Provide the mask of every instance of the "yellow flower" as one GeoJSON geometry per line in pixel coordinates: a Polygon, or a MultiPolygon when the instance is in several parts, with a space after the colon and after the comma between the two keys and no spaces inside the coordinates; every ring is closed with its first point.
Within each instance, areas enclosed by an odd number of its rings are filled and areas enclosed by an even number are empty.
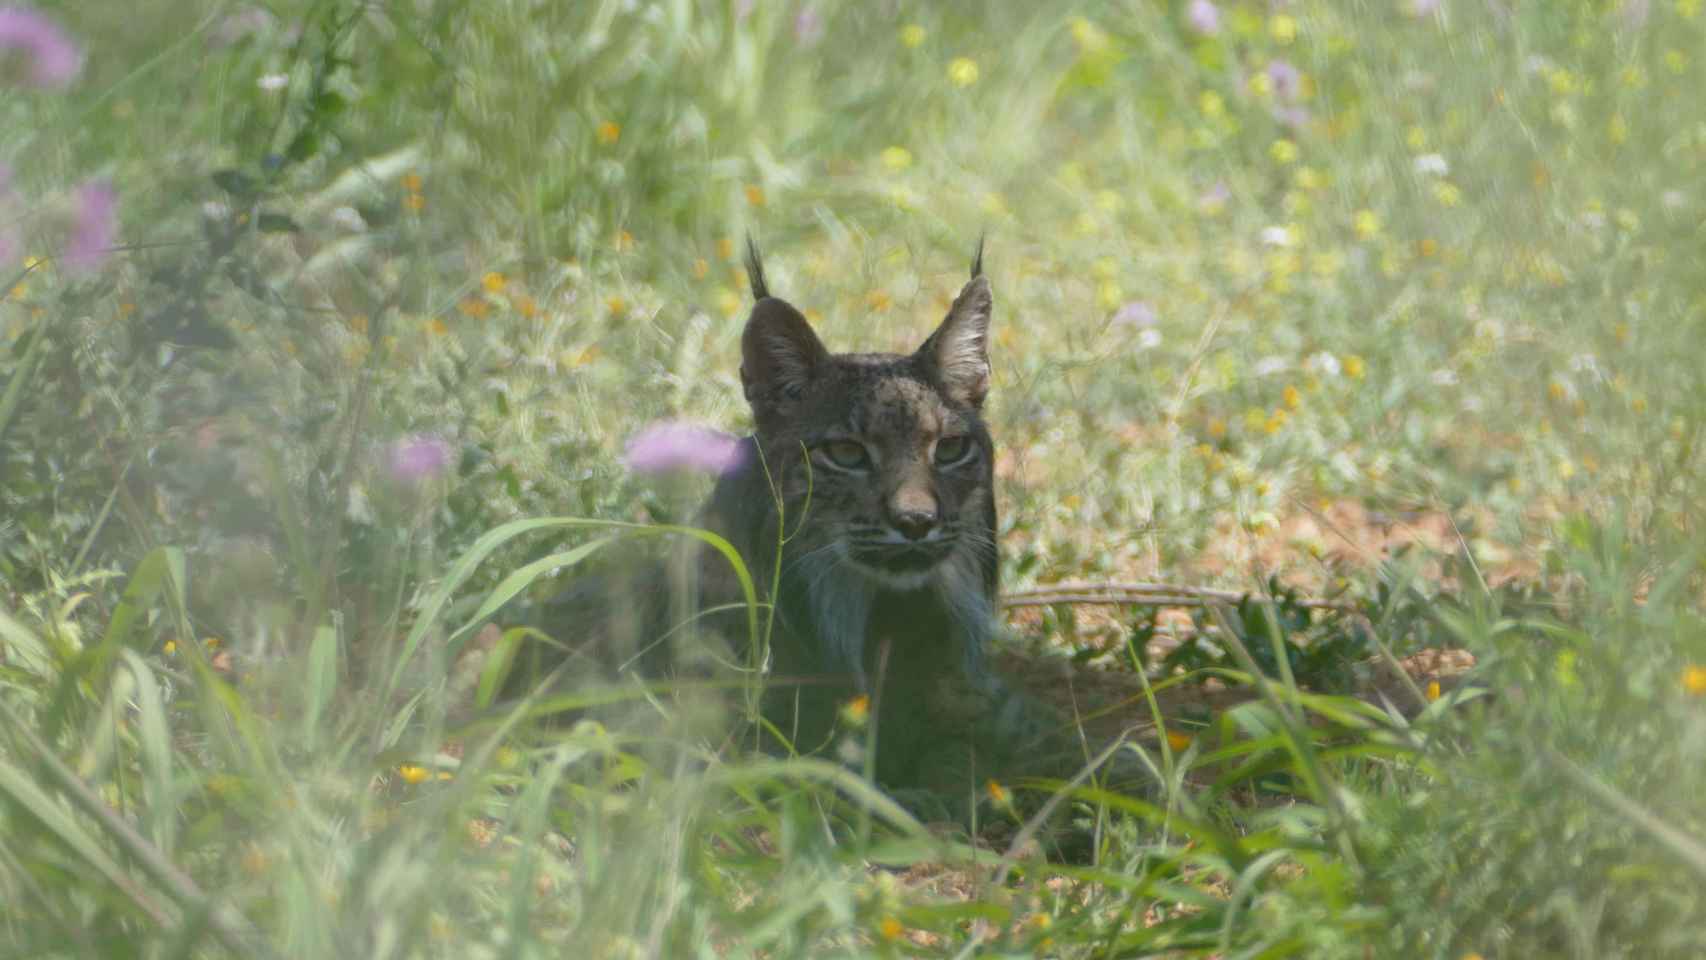
{"type": "Polygon", "coordinates": [[[482,278],[482,286],[487,293],[497,294],[503,291],[507,282],[503,274],[496,272],[486,272],[482,278]]]}
{"type": "Polygon", "coordinates": [[[1191,745],[1192,739],[1189,735],[1177,730],[1170,730],[1166,734],[1166,739],[1171,750],[1175,753],[1182,753],[1191,745]]]}
{"type": "Polygon", "coordinates": [[[1198,97],[1199,108],[1204,115],[1212,119],[1224,115],[1224,101],[1220,94],[1211,90],[1206,90],[1198,97]]]}
{"type": "Polygon", "coordinates": [[[411,193],[419,193],[423,185],[423,181],[420,175],[414,172],[410,172],[403,175],[401,179],[401,183],[405,190],[411,193]]]}
{"type": "Polygon", "coordinates": [[[1697,696],[1706,695],[1706,665],[1693,664],[1686,667],[1682,675],[1682,682],[1684,689],[1688,694],[1697,696]]]}
{"type": "Polygon", "coordinates": [[[757,207],[761,207],[765,205],[767,199],[763,188],[757,185],[747,185],[744,189],[745,198],[750,205],[757,207]]]}
{"type": "Polygon", "coordinates": [[[171,655],[175,654],[176,646],[175,640],[167,640],[163,647],[163,653],[167,655],[171,655]]]}
{"type": "Polygon", "coordinates": [[[1628,137],[1628,125],[1621,113],[1612,115],[1607,125],[1607,136],[1610,142],[1619,145],[1625,143],[1628,137]]]}
{"type": "Polygon", "coordinates": [[[1426,699],[1430,702],[1438,701],[1441,697],[1442,693],[1441,686],[1438,680],[1430,680],[1425,691],[1426,699]]]}
{"type": "Polygon", "coordinates": [[[1296,38],[1298,31],[1297,21],[1291,16],[1284,14],[1280,14],[1271,18],[1268,25],[1270,36],[1277,42],[1281,44],[1289,44],[1296,38]]]}
{"type": "Polygon", "coordinates": [[[1262,426],[1263,432],[1269,435],[1277,434],[1285,425],[1288,419],[1288,412],[1281,408],[1274,408],[1267,416],[1262,426]]]}
{"type": "Polygon", "coordinates": [[[1676,0],[1675,5],[1676,11],[1681,18],[1692,20],[1698,15],[1701,9],[1701,0],[1676,0]]]}
{"type": "Polygon", "coordinates": [[[622,317],[628,309],[624,299],[618,295],[612,295],[606,298],[606,305],[610,313],[616,317],[622,317]]]}
{"type": "Polygon", "coordinates": [[[916,48],[922,45],[927,37],[927,30],[922,26],[916,23],[905,25],[899,32],[899,39],[903,46],[910,48],[916,48]]]}
{"type": "Polygon", "coordinates": [[[1227,433],[1227,425],[1224,419],[1216,417],[1209,420],[1207,427],[1207,433],[1212,439],[1219,440],[1225,437],[1227,433]]]}
{"type": "Polygon", "coordinates": [[[403,204],[405,208],[411,212],[419,212],[424,209],[425,203],[425,199],[423,195],[419,193],[409,193],[403,199],[403,204]]]}
{"type": "Polygon", "coordinates": [[[1006,806],[1010,804],[1010,793],[994,779],[989,779],[985,785],[986,793],[993,802],[1000,806],[1006,806]]]}
{"type": "Polygon", "coordinates": [[[514,310],[524,318],[531,319],[537,315],[537,305],[535,300],[530,296],[523,294],[512,297],[511,304],[514,310]]]}
{"type": "Polygon", "coordinates": [[[900,939],[905,929],[898,919],[892,916],[884,916],[879,925],[879,932],[883,939],[891,941],[900,939]]]}
{"type": "Polygon", "coordinates": [[[618,231],[614,240],[614,247],[617,252],[626,252],[632,250],[635,243],[633,235],[628,231],[624,229],[618,231]]]}
{"type": "Polygon", "coordinates": [[[429,334],[436,336],[445,336],[450,332],[447,324],[442,319],[435,317],[429,321],[427,327],[429,334]]]}
{"type": "Polygon", "coordinates": [[[870,702],[868,696],[859,695],[846,702],[841,709],[842,718],[850,725],[856,727],[864,726],[869,716],[870,702]]]}
{"type": "Polygon", "coordinates": [[[880,157],[881,163],[890,170],[897,171],[903,170],[911,165],[913,158],[909,150],[901,146],[890,146],[882,151],[880,157]]]}
{"type": "Polygon", "coordinates": [[[716,251],[719,258],[723,260],[729,260],[733,258],[734,254],[734,246],[731,239],[726,237],[720,238],[716,241],[716,251]]]}
{"type": "Polygon", "coordinates": [[[724,287],[718,293],[718,306],[721,313],[726,317],[733,317],[740,311],[741,299],[734,291],[724,287]]]}
{"type": "Polygon", "coordinates": [[[1300,190],[1311,191],[1318,189],[1323,185],[1324,181],[1320,173],[1311,166],[1301,166],[1294,175],[1294,181],[1300,190]]]}
{"type": "Polygon", "coordinates": [[[431,772],[426,768],[420,765],[411,763],[403,763],[398,768],[398,775],[405,782],[411,785],[417,785],[429,779],[431,772]]]}
{"type": "Polygon", "coordinates": [[[704,258],[696,258],[691,269],[695,279],[705,279],[709,272],[709,266],[708,261],[704,258]]]}
{"type": "Polygon", "coordinates": [[[489,314],[489,306],[484,300],[474,297],[464,297],[458,304],[458,311],[464,315],[473,319],[483,319],[489,314]]]}
{"type": "Polygon", "coordinates": [[[596,136],[599,142],[606,145],[615,144],[621,137],[621,126],[615,122],[607,120],[599,124],[596,130],[596,136]]]}
{"type": "Polygon", "coordinates": [[[1371,210],[1366,208],[1356,212],[1353,221],[1354,230],[1358,239],[1366,241],[1372,239],[1381,233],[1381,223],[1379,217],[1371,210]]]}
{"type": "Polygon", "coordinates": [[[1435,197],[1444,207],[1455,207],[1461,201],[1461,191],[1457,186],[1447,181],[1439,181],[1434,186],[1433,190],[1435,197]]]}
{"type": "Polygon", "coordinates": [[[886,290],[878,289],[869,292],[865,297],[865,301],[868,308],[877,312],[884,312],[890,309],[892,305],[892,298],[886,290]]]}
{"type": "Polygon", "coordinates": [[[1284,389],[1282,395],[1282,401],[1286,409],[1290,411],[1296,411],[1301,405],[1301,395],[1299,390],[1293,385],[1288,384],[1284,389]]]}
{"type": "Polygon", "coordinates": [[[948,78],[956,86],[964,88],[975,84],[979,78],[979,67],[975,61],[966,57],[959,57],[952,60],[948,67],[948,78]]]}
{"type": "Polygon", "coordinates": [[[1295,162],[1299,156],[1299,150],[1296,144],[1288,139],[1278,139],[1271,144],[1269,151],[1273,160],[1281,164],[1289,164],[1295,162]]]}

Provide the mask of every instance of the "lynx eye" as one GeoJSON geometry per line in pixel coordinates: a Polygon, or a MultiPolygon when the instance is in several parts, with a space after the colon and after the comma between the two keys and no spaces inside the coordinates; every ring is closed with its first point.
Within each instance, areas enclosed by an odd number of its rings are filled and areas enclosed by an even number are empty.
{"type": "Polygon", "coordinates": [[[835,440],[821,445],[819,449],[831,465],[846,470],[860,470],[870,466],[870,458],[863,444],[850,440],[835,440]]]}
{"type": "Polygon", "coordinates": [[[956,464],[966,459],[971,453],[973,449],[970,437],[966,435],[944,436],[935,443],[934,458],[937,464],[945,466],[956,464]]]}

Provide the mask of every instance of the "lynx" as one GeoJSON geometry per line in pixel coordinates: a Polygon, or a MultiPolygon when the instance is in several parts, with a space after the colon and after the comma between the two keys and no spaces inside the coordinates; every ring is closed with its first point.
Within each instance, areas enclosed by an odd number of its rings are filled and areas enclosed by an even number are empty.
{"type": "MultiPolygon", "coordinates": [[[[999,563],[993,465],[996,449],[981,413],[991,380],[988,347],[992,302],[980,241],[968,281],[935,331],[911,354],[829,352],[798,309],[770,293],[757,247],[749,243],[747,265],[755,303],[743,332],[740,374],[756,431],[742,442],[738,462],[719,477],[697,523],[729,540],[745,559],[773,611],[765,717],[801,753],[832,746],[841,709],[862,696],[875,726],[876,777],[882,785],[964,799],[979,781],[1033,747],[1041,728],[1036,708],[1009,690],[986,665],[986,648],[996,624],[999,563]]],[[[636,648],[671,631],[671,622],[698,610],[737,604],[741,596],[727,563],[712,550],[698,549],[676,564],[691,566],[689,578],[654,569],[629,587],[655,602],[587,619],[585,589],[558,606],[577,629],[624,636],[636,648]],[[682,582],[692,582],[697,596],[683,598],[682,582]]],[[[736,636],[744,633],[745,615],[727,612],[700,619],[736,636]]],[[[666,672],[672,658],[655,644],[646,669],[666,672]]]]}

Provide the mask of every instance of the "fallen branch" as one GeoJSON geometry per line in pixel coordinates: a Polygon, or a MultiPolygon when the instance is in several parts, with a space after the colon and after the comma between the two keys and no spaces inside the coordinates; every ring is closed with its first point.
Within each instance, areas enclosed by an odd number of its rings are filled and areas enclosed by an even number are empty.
{"type": "MultiPolygon", "coordinates": [[[[1060,605],[1131,605],[1200,607],[1215,603],[1238,603],[1246,594],[1230,590],[1158,583],[1133,582],[1129,583],[1066,583],[1008,593],[1002,599],[1002,606],[1009,608],[1060,605]]],[[[1297,605],[1307,608],[1353,612],[1355,605],[1327,600],[1305,598],[1297,601],[1297,605]]]]}

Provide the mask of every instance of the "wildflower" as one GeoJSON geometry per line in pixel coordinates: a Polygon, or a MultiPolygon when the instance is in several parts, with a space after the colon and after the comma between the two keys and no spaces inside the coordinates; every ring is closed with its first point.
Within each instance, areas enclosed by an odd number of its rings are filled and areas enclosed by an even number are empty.
{"type": "Polygon", "coordinates": [[[1688,694],[1697,696],[1706,695],[1706,665],[1692,664],[1686,667],[1682,674],[1682,685],[1688,694]]]}
{"type": "Polygon", "coordinates": [[[1302,75],[1298,69],[1287,61],[1282,59],[1277,59],[1269,62],[1264,75],[1267,79],[1273,93],[1283,99],[1295,100],[1301,92],[1302,75]]]}
{"type": "Polygon", "coordinates": [[[1309,370],[1331,377],[1336,377],[1341,373],[1342,367],[1340,361],[1330,352],[1322,351],[1310,357],[1306,364],[1309,370]]]}
{"type": "Polygon", "coordinates": [[[1441,154],[1435,153],[1430,153],[1417,156],[1413,160],[1413,169],[1416,174],[1423,175],[1446,176],[1449,171],[1449,164],[1441,154]]]}
{"type": "Polygon", "coordinates": [[[512,297],[511,307],[521,316],[528,319],[536,318],[538,311],[537,304],[534,298],[528,295],[523,294],[512,297]]]}
{"type": "Polygon", "coordinates": [[[985,785],[985,790],[990,800],[998,806],[1005,807],[1009,806],[1011,802],[1009,791],[994,779],[989,779],[985,785]]]}
{"type": "Polygon", "coordinates": [[[975,60],[965,57],[959,57],[952,60],[948,67],[948,77],[954,85],[963,88],[968,87],[976,83],[979,78],[979,68],[975,60]]]}
{"type": "Polygon", "coordinates": [[[1277,42],[1281,44],[1289,44],[1296,38],[1298,31],[1297,21],[1288,14],[1277,14],[1269,20],[1269,34],[1277,42]]]}
{"type": "Polygon", "coordinates": [[[1260,234],[1261,241],[1264,245],[1276,247],[1286,247],[1292,245],[1292,232],[1288,226],[1274,225],[1263,229],[1260,234]]]}
{"type": "Polygon", "coordinates": [[[92,181],[79,188],[77,195],[77,210],[71,235],[62,258],[67,267],[77,270],[88,270],[98,267],[114,244],[116,227],[116,195],[110,184],[105,181],[92,181]]]}
{"type": "Polygon", "coordinates": [[[1211,0],[1190,0],[1186,8],[1186,20],[1194,31],[1205,36],[1217,34],[1220,28],[1220,12],[1211,0]]]}
{"type": "Polygon", "coordinates": [[[1289,365],[1285,358],[1272,355],[1263,357],[1254,364],[1252,371],[1255,376],[1260,377],[1270,376],[1283,371],[1287,369],[1289,365]]]}
{"type": "Polygon", "coordinates": [[[733,317],[739,312],[742,302],[739,296],[732,290],[726,287],[719,290],[718,297],[718,308],[724,317],[733,317]]]}
{"type": "Polygon", "coordinates": [[[1177,730],[1169,729],[1166,733],[1166,738],[1169,746],[1173,752],[1178,753],[1184,752],[1192,744],[1192,739],[1189,735],[1177,730]]]}
{"type": "Polygon", "coordinates": [[[746,185],[744,189],[745,198],[750,205],[757,207],[761,207],[765,205],[766,201],[766,197],[764,189],[757,185],[746,185]]]}
{"type": "Polygon", "coordinates": [[[1455,185],[1446,180],[1436,183],[1433,190],[1436,200],[1446,207],[1455,207],[1461,200],[1461,190],[1455,185]]]}
{"type": "Polygon", "coordinates": [[[444,439],[425,434],[415,434],[392,443],[387,460],[388,470],[393,479],[406,483],[416,483],[432,479],[445,471],[451,463],[451,447],[444,439]]]}
{"type": "Polygon", "coordinates": [[[1144,301],[1131,301],[1121,306],[1112,319],[1112,324],[1142,329],[1153,328],[1158,322],[1158,315],[1152,306],[1144,301]]]}
{"type": "Polygon", "coordinates": [[[1282,402],[1285,408],[1290,411],[1295,411],[1301,407],[1301,394],[1296,386],[1288,384],[1282,391],[1282,402]]]}
{"type": "Polygon", "coordinates": [[[902,45],[911,48],[916,48],[922,45],[927,37],[927,32],[924,27],[918,24],[908,24],[900,29],[899,38],[902,45]]]}
{"type": "Polygon", "coordinates": [[[411,785],[417,785],[429,779],[430,773],[425,767],[412,763],[403,763],[397,769],[398,775],[405,782],[411,785]]]}
{"type": "Polygon", "coordinates": [[[427,323],[427,329],[429,334],[436,337],[442,337],[448,335],[449,328],[442,318],[434,317],[427,323]]]}
{"type": "Polygon", "coordinates": [[[865,301],[868,308],[876,312],[885,312],[892,307],[892,297],[886,290],[876,289],[866,294],[865,301]]]}
{"type": "Polygon", "coordinates": [[[617,252],[627,252],[633,250],[635,241],[632,233],[625,229],[622,229],[617,232],[613,242],[613,246],[617,252]]]}
{"type": "Polygon", "coordinates": [[[485,291],[494,295],[502,292],[506,286],[507,280],[503,274],[495,271],[485,273],[482,277],[482,286],[485,291]]]}
{"type": "Polygon", "coordinates": [[[168,639],[165,643],[162,649],[164,654],[169,655],[175,654],[176,648],[176,641],[168,639]]]}
{"type": "Polygon", "coordinates": [[[405,208],[411,212],[418,213],[425,207],[425,199],[423,195],[419,193],[408,193],[402,201],[405,208]]]}
{"type": "Polygon", "coordinates": [[[1437,679],[1428,682],[1425,692],[1426,699],[1430,702],[1438,701],[1442,695],[1441,685],[1437,679]]]}
{"type": "Polygon", "coordinates": [[[904,928],[900,921],[892,916],[884,916],[879,925],[879,932],[883,939],[891,941],[899,939],[904,932],[904,928]]]}
{"type": "Polygon", "coordinates": [[[845,703],[842,708],[841,713],[843,720],[851,726],[858,727],[864,726],[868,719],[870,704],[869,698],[864,695],[858,695],[845,703]]]}
{"type": "Polygon", "coordinates": [[[1199,108],[1206,117],[1213,119],[1223,116],[1225,112],[1224,100],[1220,94],[1211,90],[1205,90],[1198,98],[1199,108]]]}
{"type": "Polygon", "coordinates": [[[622,130],[621,125],[609,119],[600,123],[596,130],[596,138],[602,145],[613,145],[619,141],[622,130]]]}
{"type": "Polygon", "coordinates": [[[1159,330],[1151,328],[1142,330],[1138,335],[1137,346],[1139,350],[1148,350],[1159,346],[1163,340],[1163,336],[1159,330]]]}
{"type": "Polygon", "coordinates": [[[1366,241],[1377,237],[1381,231],[1381,223],[1379,217],[1374,211],[1365,208],[1356,212],[1353,219],[1353,228],[1358,239],[1366,241]]]}
{"type": "Polygon", "coordinates": [[[741,444],[738,438],[716,429],[686,421],[660,421],[647,426],[629,440],[625,448],[624,461],[629,469],[638,473],[656,473],[684,469],[720,474],[735,466],[741,455],[741,444]]]}
{"type": "Polygon", "coordinates": [[[406,191],[413,193],[417,193],[421,191],[423,184],[422,178],[418,173],[410,172],[403,175],[400,182],[406,191]]]}
{"type": "Polygon", "coordinates": [[[459,301],[457,309],[460,313],[472,319],[483,319],[489,314],[489,306],[484,300],[469,296],[459,301]]]}
{"type": "Polygon", "coordinates": [[[812,7],[804,7],[796,15],[793,26],[794,36],[797,43],[806,46],[814,44],[823,36],[823,25],[821,16],[812,7]]]}
{"type": "Polygon", "coordinates": [[[9,51],[17,51],[29,60],[28,81],[39,88],[63,88],[73,81],[81,68],[82,55],[73,41],[59,26],[38,12],[19,6],[0,8],[0,56],[9,51]]]}
{"type": "Polygon", "coordinates": [[[1229,187],[1223,182],[1217,182],[1199,196],[1198,201],[1198,209],[1207,216],[1215,216],[1224,210],[1231,194],[1229,187]]]}
{"type": "Polygon", "coordinates": [[[264,92],[275,93],[285,89],[289,83],[288,75],[281,73],[264,74],[257,78],[256,83],[257,87],[264,92]]]}
{"type": "Polygon", "coordinates": [[[1702,5],[1700,0],[1676,0],[1675,5],[1676,12],[1684,19],[1691,20],[1695,18],[1699,13],[1702,5]]]}
{"type": "Polygon", "coordinates": [[[1299,156],[1299,150],[1295,142],[1283,138],[1274,141],[1269,148],[1270,155],[1274,161],[1283,165],[1295,162],[1299,156]]]}
{"type": "Polygon", "coordinates": [[[612,316],[619,317],[623,316],[626,312],[627,306],[624,298],[618,295],[612,295],[606,298],[606,306],[612,316]]]}
{"type": "Polygon", "coordinates": [[[904,170],[911,165],[913,159],[909,150],[901,146],[890,146],[882,151],[880,157],[881,163],[887,168],[894,171],[904,170]]]}

